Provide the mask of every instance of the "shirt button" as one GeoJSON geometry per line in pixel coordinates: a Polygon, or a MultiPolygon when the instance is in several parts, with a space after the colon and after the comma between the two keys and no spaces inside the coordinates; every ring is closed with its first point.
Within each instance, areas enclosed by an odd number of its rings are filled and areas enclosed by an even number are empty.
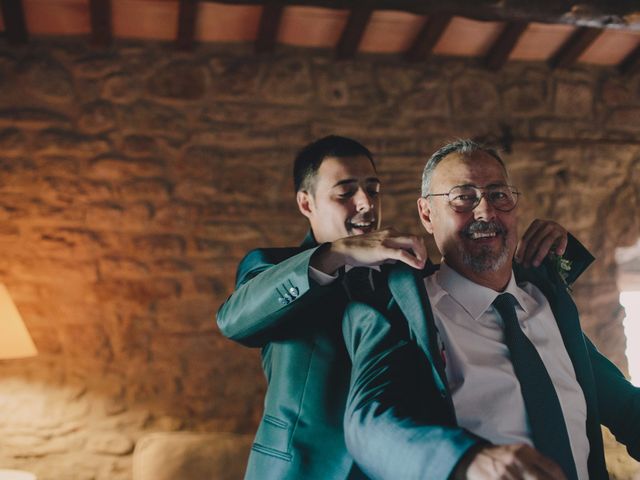
{"type": "Polygon", "coordinates": [[[294,298],[296,298],[299,294],[299,289],[296,287],[291,287],[289,290],[290,295],[294,298]]]}

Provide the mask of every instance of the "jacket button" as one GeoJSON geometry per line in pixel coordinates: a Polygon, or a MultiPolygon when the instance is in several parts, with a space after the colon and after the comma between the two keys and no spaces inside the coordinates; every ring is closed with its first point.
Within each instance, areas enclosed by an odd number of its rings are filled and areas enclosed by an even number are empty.
{"type": "Polygon", "coordinates": [[[279,301],[280,304],[285,305],[289,304],[290,302],[291,301],[284,297],[279,297],[278,301],[279,301]]]}
{"type": "Polygon", "coordinates": [[[299,294],[299,289],[296,287],[291,287],[289,290],[290,295],[294,298],[296,298],[299,294]]]}

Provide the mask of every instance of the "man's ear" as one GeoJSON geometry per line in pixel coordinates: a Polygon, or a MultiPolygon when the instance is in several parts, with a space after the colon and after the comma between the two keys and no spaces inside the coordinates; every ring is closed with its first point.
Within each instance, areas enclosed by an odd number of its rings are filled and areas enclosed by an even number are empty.
{"type": "Polygon", "coordinates": [[[430,207],[430,203],[428,199],[423,197],[419,197],[417,201],[418,211],[421,222],[425,229],[429,234],[433,234],[433,227],[431,219],[432,212],[430,207]]]}
{"type": "Polygon", "coordinates": [[[313,199],[311,195],[306,191],[298,191],[296,194],[296,198],[299,210],[305,217],[309,218],[312,214],[314,206],[313,203],[313,199]]]}

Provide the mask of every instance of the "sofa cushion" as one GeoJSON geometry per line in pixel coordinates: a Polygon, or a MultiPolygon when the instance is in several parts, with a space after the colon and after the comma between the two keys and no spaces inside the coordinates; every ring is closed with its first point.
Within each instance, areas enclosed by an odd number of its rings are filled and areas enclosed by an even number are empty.
{"type": "Polygon", "coordinates": [[[168,432],[166,433],[152,433],[140,438],[136,445],[133,456],[133,480],[242,480],[253,438],[251,435],[224,433],[168,432]]]}

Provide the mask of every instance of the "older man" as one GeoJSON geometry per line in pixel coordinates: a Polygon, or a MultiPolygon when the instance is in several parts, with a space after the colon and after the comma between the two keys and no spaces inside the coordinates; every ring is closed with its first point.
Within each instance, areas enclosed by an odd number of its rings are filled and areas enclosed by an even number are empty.
{"type": "Polygon", "coordinates": [[[444,260],[439,269],[427,267],[420,272],[394,265],[387,274],[391,299],[382,309],[356,302],[347,306],[343,328],[353,367],[345,425],[347,446],[366,475],[378,479],[581,479],[608,479],[599,424],[607,425],[635,458],[640,458],[640,392],[607,360],[599,353],[581,331],[576,307],[566,289],[594,258],[574,244],[570,263],[550,260],[528,269],[511,263],[517,246],[518,190],[512,186],[504,163],[496,152],[469,141],[457,141],[438,150],[426,163],[418,206],[422,226],[433,235],[444,260]]]}
{"type": "MultiPolygon", "coordinates": [[[[245,345],[262,347],[263,366],[268,380],[264,414],[251,452],[246,479],[332,479],[362,478],[345,446],[342,423],[349,382],[350,363],[342,339],[341,324],[344,308],[350,298],[359,298],[360,293],[353,285],[363,281],[353,281],[362,270],[344,271],[352,267],[371,266],[397,261],[414,268],[423,268],[427,259],[422,238],[398,233],[390,229],[378,230],[381,219],[380,183],[370,152],[361,144],[345,137],[329,136],[307,145],[297,156],[294,166],[294,184],[299,211],[308,219],[311,231],[300,247],[257,249],[248,253],[238,268],[236,290],[220,308],[216,319],[223,334],[245,345]]],[[[520,249],[524,262],[538,262],[555,242],[561,251],[566,243],[566,231],[552,222],[536,222],[520,249]]],[[[363,285],[372,284],[371,271],[366,270],[363,285]]]]}

